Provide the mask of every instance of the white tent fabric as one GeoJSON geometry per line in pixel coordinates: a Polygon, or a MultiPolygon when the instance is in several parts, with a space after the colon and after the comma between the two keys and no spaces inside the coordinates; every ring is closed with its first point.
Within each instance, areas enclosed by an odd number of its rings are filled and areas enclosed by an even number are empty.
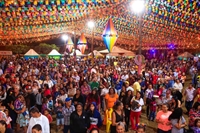
{"type": "Polygon", "coordinates": [[[37,54],[33,49],[31,49],[23,56],[39,56],[38,52],[37,54]]]}
{"type": "Polygon", "coordinates": [[[52,56],[57,56],[55,55],[60,56],[62,55],[56,50],[54,49],[47,55],[52,56]]]}
{"type": "MultiPolygon", "coordinates": [[[[95,57],[96,56],[105,56],[103,55],[99,52],[100,51],[95,50],[93,52],[95,57]]],[[[89,53],[88,56],[91,56],[92,54],[93,53],[89,53]]]]}
{"type": "MultiPolygon", "coordinates": [[[[83,56],[83,54],[78,50],[76,50],[76,56],[83,56]]],[[[69,55],[72,56],[74,55],[74,49],[73,52],[69,55]]]]}
{"type": "Polygon", "coordinates": [[[113,51],[109,53],[109,51],[107,49],[99,51],[100,53],[104,54],[108,54],[110,56],[122,56],[120,55],[127,56],[135,56],[135,53],[124,49],[120,48],[116,46],[114,46],[112,50],[113,51]]]}
{"type": "Polygon", "coordinates": [[[177,57],[188,58],[195,57],[190,53],[188,52],[185,52],[181,54],[177,57]]]}

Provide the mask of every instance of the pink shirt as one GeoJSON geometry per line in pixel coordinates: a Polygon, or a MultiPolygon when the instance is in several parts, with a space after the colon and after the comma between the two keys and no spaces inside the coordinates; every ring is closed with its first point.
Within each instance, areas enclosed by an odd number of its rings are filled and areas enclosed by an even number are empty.
{"type": "Polygon", "coordinates": [[[172,112],[171,111],[167,111],[165,114],[163,111],[159,111],[157,114],[156,119],[163,122],[165,124],[158,123],[158,128],[164,131],[169,131],[171,129],[171,125],[167,125],[168,121],[169,123],[168,119],[170,115],[172,112]]]}

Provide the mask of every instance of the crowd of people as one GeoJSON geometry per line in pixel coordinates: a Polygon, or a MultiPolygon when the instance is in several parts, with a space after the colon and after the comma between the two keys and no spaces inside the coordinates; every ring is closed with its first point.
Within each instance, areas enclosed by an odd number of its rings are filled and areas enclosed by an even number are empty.
{"type": "Polygon", "coordinates": [[[50,133],[50,130],[55,126],[52,122],[56,122],[56,130],[65,133],[84,133],[89,132],[94,133],[98,133],[103,124],[106,128],[106,133],[123,133],[132,130],[138,133],[145,133],[145,127],[147,126],[140,121],[142,110],[144,109],[147,120],[156,122],[158,126],[156,127],[158,133],[184,133],[187,126],[193,133],[200,133],[200,80],[198,75],[200,70],[200,60],[196,62],[192,60],[183,61],[169,58],[164,60],[154,59],[147,59],[142,66],[142,73],[138,73],[138,68],[133,59],[124,58],[122,57],[114,59],[95,59],[94,65],[92,66],[91,60],[76,61],[72,60],[58,60],[42,58],[25,60],[26,59],[13,57],[14,58],[2,58],[0,62],[0,133],[11,133],[15,132],[34,133],[50,133]],[[192,83],[185,85],[186,79],[190,79],[192,83]],[[185,103],[186,112],[182,111],[185,103]],[[189,117],[183,117],[184,112],[189,117]],[[189,118],[189,124],[185,121],[189,118]]]}

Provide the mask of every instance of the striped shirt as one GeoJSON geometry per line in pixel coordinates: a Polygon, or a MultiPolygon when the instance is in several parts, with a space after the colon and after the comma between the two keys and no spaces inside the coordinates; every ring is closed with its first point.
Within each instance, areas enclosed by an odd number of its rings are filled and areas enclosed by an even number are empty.
{"type": "Polygon", "coordinates": [[[63,111],[62,112],[64,116],[64,125],[70,125],[70,116],[73,111],[75,111],[75,108],[72,104],[69,108],[65,107],[67,106],[63,107],[63,111]]]}

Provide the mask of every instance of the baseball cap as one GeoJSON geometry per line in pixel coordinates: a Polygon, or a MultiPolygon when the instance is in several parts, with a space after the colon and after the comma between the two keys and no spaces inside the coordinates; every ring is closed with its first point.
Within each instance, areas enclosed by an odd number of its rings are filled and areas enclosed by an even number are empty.
{"type": "Polygon", "coordinates": [[[65,101],[66,102],[70,101],[72,99],[70,98],[66,98],[65,101]]]}

